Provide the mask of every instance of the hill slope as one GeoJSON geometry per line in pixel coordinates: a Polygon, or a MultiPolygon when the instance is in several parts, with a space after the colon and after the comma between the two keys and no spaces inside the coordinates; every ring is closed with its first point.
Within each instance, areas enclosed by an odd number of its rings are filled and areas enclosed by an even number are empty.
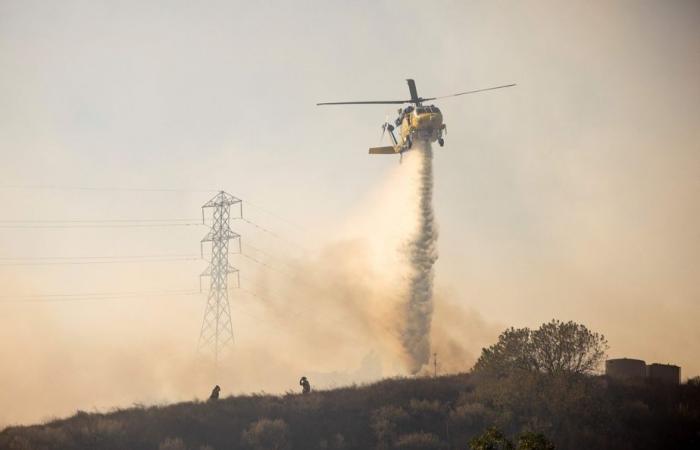
{"type": "Polygon", "coordinates": [[[212,402],[187,402],[168,406],[138,407],[101,414],[79,412],[72,417],[40,425],[7,428],[0,433],[0,448],[5,449],[199,449],[270,448],[291,449],[451,448],[467,450],[469,439],[493,424],[512,437],[526,430],[542,431],[560,448],[635,448],[695,448],[700,442],[700,385],[668,386],[645,384],[616,384],[599,377],[551,377],[524,373],[502,379],[486,379],[463,374],[436,378],[392,379],[365,386],[314,392],[307,395],[288,394],[283,396],[261,395],[231,397],[212,402]]]}

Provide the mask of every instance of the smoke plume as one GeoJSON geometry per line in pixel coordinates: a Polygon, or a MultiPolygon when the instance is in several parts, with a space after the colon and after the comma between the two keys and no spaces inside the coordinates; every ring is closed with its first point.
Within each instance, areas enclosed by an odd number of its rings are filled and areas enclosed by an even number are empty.
{"type": "Polygon", "coordinates": [[[437,232],[432,205],[433,187],[432,150],[430,144],[426,142],[420,145],[417,149],[421,157],[421,163],[419,167],[419,192],[418,226],[414,235],[407,245],[407,253],[410,264],[410,269],[408,292],[405,315],[405,327],[402,333],[402,343],[409,358],[409,368],[414,375],[430,360],[430,331],[433,308],[433,283],[434,275],[433,266],[437,258],[436,244],[437,240],[437,232]]]}

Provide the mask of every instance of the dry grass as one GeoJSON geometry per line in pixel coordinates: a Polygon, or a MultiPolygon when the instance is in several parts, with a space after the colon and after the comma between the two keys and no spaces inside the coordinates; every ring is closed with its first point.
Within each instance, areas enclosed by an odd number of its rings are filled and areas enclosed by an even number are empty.
{"type": "Polygon", "coordinates": [[[391,379],[365,386],[356,386],[302,395],[255,395],[224,398],[215,402],[188,402],[165,406],[140,406],[108,413],[77,413],[72,417],[27,427],[11,427],[0,432],[0,449],[38,450],[43,449],[171,449],[218,450],[243,448],[254,449],[369,449],[414,448],[467,449],[469,440],[490,426],[497,426],[513,439],[526,430],[543,432],[560,448],[690,448],[700,442],[700,386],[690,384],[678,386],[612,384],[596,377],[558,378],[536,375],[494,379],[481,379],[463,374],[436,378],[391,379]]]}

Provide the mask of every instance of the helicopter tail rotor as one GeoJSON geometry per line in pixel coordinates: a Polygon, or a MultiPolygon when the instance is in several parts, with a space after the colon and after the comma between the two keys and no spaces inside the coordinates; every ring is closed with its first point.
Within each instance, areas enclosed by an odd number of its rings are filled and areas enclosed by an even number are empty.
{"type": "Polygon", "coordinates": [[[394,127],[389,121],[389,117],[387,114],[385,121],[381,126],[382,130],[381,136],[380,139],[380,144],[383,139],[386,132],[388,130],[392,139],[392,142],[395,141],[393,134],[394,127]]]}
{"type": "Polygon", "coordinates": [[[392,143],[395,147],[397,145],[397,141],[395,136],[393,132],[395,128],[391,123],[387,122],[385,122],[382,126],[383,131],[382,134],[382,139],[383,137],[385,132],[388,131],[392,143]]]}

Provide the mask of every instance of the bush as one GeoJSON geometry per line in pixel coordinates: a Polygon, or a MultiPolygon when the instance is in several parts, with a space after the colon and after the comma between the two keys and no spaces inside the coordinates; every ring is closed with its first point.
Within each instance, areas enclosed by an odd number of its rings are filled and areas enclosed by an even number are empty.
{"type": "Polygon", "coordinates": [[[187,450],[183,440],[180,438],[167,438],[159,444],[159,450],[187,450]]]}
{"type": "Polygon", "coordinates": [[[517,450],[554,450],[555,448],[553,444],[541,433],[529,432],[525,432],[519,436],[518,441],[517,450]]]}
{"type": "Polygon", "coordinates": [[[253,423],[243,432],[242,437],[244,444],[256,450],[282,450],[290,448],[289,439],[289,430],[285,421],[281,419],[272,419],[263,418],[253,423]]]}
{"type": "Polygon", "coordinates": [[[493,427],[491,427],[482,434],[472,439],[469,444],[471,450],[513,450],[513,444],[505,437],[501,431],[493,427]]]}
{"type": "Polygon", "coordinates": [[[323,450],[342,450],[346,448],[346,444],[344,436],[341,433],[337,433],[329,439],[322,439],[319,444],[319,448],[323,450]]]}
{"type": "Polygon", "coordinates": [[[398,435],[399,430],[401,425],[405,423],[409,419],[409,415],[403,408],[395,406],[385,406],[375,411],[372,415],[371,427],[379,444],[379,448],[391,448],[398,435]]]}
{"type": "Polygon", "coordinates": [[[394,448],[404,450],[421,450],[440,449],[445,448],[445,446],[434,433],[417,432],[403,435],[398,438],[395,444],[394,448]]]}
{"type": "Polygon", "coordinates": [[[461,428],[474,429],[482,429],[486,424],[489,419],[490,413],[488,409],[481,403],[477,402],[466,402],[462,403],[458,403],[450,413],[450,421],[455,425],[461,428]]]}

